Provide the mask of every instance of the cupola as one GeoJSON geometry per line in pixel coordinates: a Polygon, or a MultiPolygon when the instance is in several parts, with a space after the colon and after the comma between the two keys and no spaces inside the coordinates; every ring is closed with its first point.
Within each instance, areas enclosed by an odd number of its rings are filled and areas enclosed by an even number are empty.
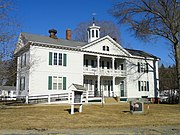
{"type": "Polygon", "coordinates": [[[88,31],[87,29],[88,33],[88,43],[93,41],[99,38],[100,38],[100,27],[95,25],[95,19],[93,16],[93,25],[88,27],[88,31]]]}

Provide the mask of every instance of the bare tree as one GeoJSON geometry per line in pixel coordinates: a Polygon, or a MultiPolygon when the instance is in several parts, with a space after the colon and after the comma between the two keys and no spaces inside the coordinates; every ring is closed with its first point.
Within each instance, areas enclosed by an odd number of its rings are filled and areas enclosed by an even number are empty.
{"type": "Polygon", "coordinates": [[[180,3],[175,0],[125,0],[114,4],[116,5],[110,10],[112,11],[110,11],[113,16],[117,18],[119,23],[122,24],[128,24],[133,31],[134,31],[136,36],[141,39],[146,40],[146,41],[152,37],[161,37],[167,39],[172,45],[174,49],[175,59],[177,72],[179,92],[180,94],[180,50],[179,41],[180,33],[179,35],[180,27],[180,3]]]}
{"type": "MultiPolygon", "coordinates": [[[[16,31],[17,33],[18,24],[16,21],[14,16],[10,15],[10,13],[12,10],[14,6],[12,2],[12,0],[0,0],[0,70],[0,79],[1,77],[0,85],[2,85],[3,80],[7,80],[7,78],[11,78],[7,76],[9,75],[12,76],[12,74],[8,73],[13,71],[7,71],[11,69],[10,68],[9,65],[14,61],[11,56],[12,56],[12,53],[15,48],[15,39],[17,36],[16,31]]],[[[14,70],[16,71],[15,67],[14,70]]],[[[11,70],[13,69],[12,67],[11,70]]]]}
{"type": "MultiPolygon", "coordinates": [[[[119,43],[120,41],[120,33],[118,27],[111,21],[96,21],[95,24],[101,27],[100,32],[101,30],[100,36],[102,37],[108,35],[112,37],[113,38],[115,38],[119,43]]],[[[78,41],[80,41],[87,42],[88,40],[87,32],[87,28],[92,25],[92,21],[89,21],[85,22],[81,22],[74,31],[74,39],[78,41]]]]}

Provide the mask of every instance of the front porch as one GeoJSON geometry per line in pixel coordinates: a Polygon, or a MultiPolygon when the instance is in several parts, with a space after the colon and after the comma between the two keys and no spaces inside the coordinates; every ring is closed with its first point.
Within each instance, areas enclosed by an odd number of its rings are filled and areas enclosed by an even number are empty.
{"type": "Polygon", "coordinates": [[[113,80],[113,76],[101,76],[99,77],[95,75],[93,76],[88,75],[84,75],[84,86],[86,89],[88,93],[88,97],[103,97],[101,96],[108,97],[127,97],[126,82],[126,78],[124,77],[115,77],[113,80]],[[113,81],[114,79],[114,83],[113,81]]]}

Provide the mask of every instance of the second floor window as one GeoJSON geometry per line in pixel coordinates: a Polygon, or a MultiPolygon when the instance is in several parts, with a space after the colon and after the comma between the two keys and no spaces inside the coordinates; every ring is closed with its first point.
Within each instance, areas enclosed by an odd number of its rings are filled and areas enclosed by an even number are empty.
{"type": "Polygon", "coordinates": [[[49,52],[49,65],[56,65],[63,66],[67,66],[67,54],[59,53],[57,53],[49,52]]]}
{"type": "Polygon", "coordinates": [[[21,68],[25,67],[26,65],[26,60],[27,62],[26,58],[27,60],[26,53],[25,53],[21,55],[20,60],[20,64],[21,68]]]}
{"type": "Polygon", "coordinates": [[[141,73],[148,73],[148,69],[149,67],[148,63],[142,63],[138,62],[137,67],[138,65],[138,72],[141,73]]]}

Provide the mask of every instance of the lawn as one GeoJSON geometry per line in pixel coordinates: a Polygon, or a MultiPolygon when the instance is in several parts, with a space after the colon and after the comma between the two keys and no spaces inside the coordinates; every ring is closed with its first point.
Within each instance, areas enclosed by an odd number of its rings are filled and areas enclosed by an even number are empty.
{"type": "Polygon", "coordinates": [[[107,104],[103,107],[99,104],[87,105],[83,105],[83,112],[81,113],[76,112],[73,116],[69,114],[70,105],[44,105],[42,106],[38,105],[34,105],[15,107],[11,107],[4,109],[0,109],[0,129],[21,129],[25,130],[30,129],[58,129],[81,128],[114,127],[120,127],[143,126],[150,126],[155,125],[153,126],[166,125],[180,125],[180,104],[175,105],[155,104],[150,104],[150,110],[148,114],[147,109],[147,105],[145,105],[145,114],[133,114],[133,115],[129,113],[129,103],[120,103],[118,104],[109,105],[107,104]]]}

